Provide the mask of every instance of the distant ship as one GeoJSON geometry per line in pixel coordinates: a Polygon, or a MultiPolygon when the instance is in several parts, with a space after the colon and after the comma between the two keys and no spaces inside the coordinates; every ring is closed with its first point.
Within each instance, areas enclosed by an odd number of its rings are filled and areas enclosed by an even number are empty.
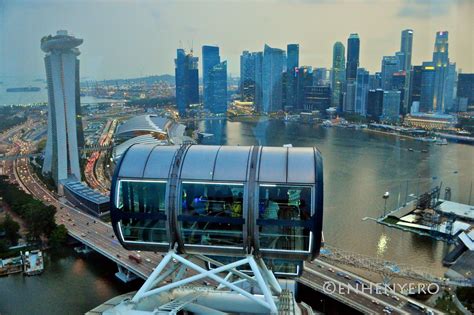
{"type": "Polygon", "coordinates": [[[14,88],[8,88],[7,87],[6,92],[37,92],[41,90],[39,87],[16,87],[14,88]]]}

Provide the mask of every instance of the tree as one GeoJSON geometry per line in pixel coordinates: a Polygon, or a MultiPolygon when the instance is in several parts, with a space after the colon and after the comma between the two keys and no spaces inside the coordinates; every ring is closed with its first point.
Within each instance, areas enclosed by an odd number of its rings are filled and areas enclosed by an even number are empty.
{"type": "Polygon", "coordinates": [[[55,229],[52,232],[49,238],[49,243],[52,247],[56,248],[62,245],[67,241],[68,233],[68,232],[66,228],[62,223],[61,225],[57,225],[55,229]]]}
{"type": "Polygon", "coordinates": [[[9,247],[5,240],[0,240],[0,253],[4,253],[4,252],[8,251],[9,247]]]}
{"type": "Polygon", "coordinates": [[[34,200],[22,206],[22,210],[23,216],[28,227],[31,238],[35,240],[40,238],[41,234],[42,235],[49,237],[52,232],[56,227],[54,216],[57,210],[52,206],[44,206],[40,201],[34,200]]]}
{"type": "Polygon", "coordinates": [[[1,224],[2,228],[5,232],[6,239],[13,245],[17,244],[17,242],[20,236],[19,234],[20,226],[17,222],[13,220],[11,216],[7,213],[5,217],[5,218],[1,224]]]}

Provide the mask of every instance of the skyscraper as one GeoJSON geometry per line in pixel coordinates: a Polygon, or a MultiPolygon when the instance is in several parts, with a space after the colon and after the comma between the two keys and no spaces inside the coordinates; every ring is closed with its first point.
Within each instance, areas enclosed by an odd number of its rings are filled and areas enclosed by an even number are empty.
{"type": "Polygon", "coordinates": [[[176,102],[180,116],[184,116],[190,104],[194,104],[199,103],[199,88],[198,65],[198,57],[194,57],[192,51],[187,55],[184,49],[177,49],[177,57],[175,60],[175,71],[176,93],[176,102]]]}
{"type": "Polygon", "coordinates": [[[394,122],[399,120],[400,110],[400,106],[401,92],[399,91],[384,91],[383,98],[383,113],[382,115],[384,120],[386,120],[394,122]]]}
{"type": "Polygon", "coordinates": [[[449,63],[448,67],[445,81],[444,94],[444,111],[447,112],[453,110],[454,102],[454,93],[456,77],[457,76],[456,69],[456,63],[449,63]]]}
{"type": "Polygon", "coordinates": [[[254,103],[255,109],[259,112],[263,111],[263,52],[257,52],[253,53],[254,57],[255,67],[255,98],[254,103]]]}
{"type": "Polygon", "coordinates": [[[356,84],[354,80],[348,80],[346,84],[346,92],[344,92],[343,97],[343,110],[344,112],[353,113],[355,112],[355,100],[356,84]]]}
{"type": "Polygon", "coordinates": [[[354,33],[349,35],[348,42],[347,55],[346,78],[347,81],[356,79],[357,69],[359,65],[360,41],[358,33],[354,33]]]}
{"type": "Polygon", "coordinates": [[[313,70],[314,74],[314,84],[323,86],[324,85],[329,85],[328,74],[328,70],[325,68],[317,68],[313,70]]]}
{"type": "Polygon", "coordinates": [[[471,108],[471,110],[474,110],[474,73],[467,74],[461,74],[461,72],[458,76],[457,93],[457,97],[460,98],[466,98],[467,100],[467,106],[471,108]]]}
{"type": "Polygon", "coordinates": [[[358,68],[357,71],[356,85],[355,100],[355,113],[366,116],[367,106],[367,97],[369,89],[369,72],[363,68],[358,68]]]}
{"type": "Polygon", "coordinates": [[[421,86],[420,97],[419,112],[428,112],[433,111],[434,89],[435,72],[435,68],[432,62],[423,62],[422,66],[421,75],[421,86]]]}
{"type": "Polygon", "coordinates": [[[435,68],[434,88],[433,103],[433,111],[440,113],[445,111],[445,91],[446,84],[445,82],[447,78],[449,69],[448,42],[448,31],[441,31],[436,33],[435,45],[433,55],[433,64],[435,68]]]}
{"type": "Polygon", "coordinates": [[[400,114],[404,115],[405,114],[409,113],[409,109],[407,107],[405,103],[406,83],[406,71],[398,71],[394,73],[393,72],[391,84],[392,90],[396,90],[400,91],[401,95],[400,106],[400,114]]]}
{"type": "Polygon", "coordinates": [[[381,83],[381,72],[376,72],[372,75],[369,75],[369,88],[374,90],[377,89],[381,89],[382,84],[381,83]]]}
{"type": "Polygon", "coordinates": [[[392,90],[392,77],[394,73],[399,71],[400,70],[399,59],[397,56],[384,56],[382,60],[381,70],[382,88],[384,90],[392,90]]]}
{"type": "Polygon", "coordinates": [[[402,31],[401,36],[401,41],[400,52],[402,52],[404,57],[403,61],[400,65],[400,70],[410,71],[411,67],[412,46],[413,40],[413,30],[409,29],[407,29],[402,31]]]}
{"type": "Polygon", "coordinates": [[[411,107],[414,101],[415,102],[420,102],[421,90],[422,71],[423,67],[421,66],[413,66],[409,76],[410,84],[409,92],[410,94],[408,100],[407,113],[411,112],[411,107]]]}
{"type": "Polygon", "coordinates": [[[327,85],[314,85],[312,86],[306,86],[304,89],[304,97],[303,106],[305,111],[311,111],[318,110],[321,114],[330,107],[331,103],[331,88],[327,85]]]}
{"type": "Polygon", "coordinates": [[[403,101],[404,106],[403,111],[409,114],[411,105],[410,100],[410,86],[411,64],[412,51],[413,39],[413,30],[409,29],[404,29],[401,34],[401,39],[400,52],[402,57],[400,60],[400,69],[406,72],[404,92],[403,93],[403,101]]]}
{"type": "Polygon", "coordinates": [[[367,117],[371,119],[372,120],[379,121],[380,118],[383,112],[383,101],[384,91],[381,89],[372,89],[368,91],[367,102],[367,117]]]}
{"type": "Polygon", "coordinates": [[[80,53],[77,47],[82,44],[84,40],[68,35],[67,31],[60,30],[53,36],[49,35],[41,38],[41,49],[47,54],[44,58],[48,88],[48,118],[47,141],[42,172],[51,175],[56,184],[72,175],[80,181],[81,177],[79,155],[79,147],[84,145],[81,117],[79,75],[79,61],[77,57],[80,53]]]}
{"type": "Polygon", "coordinates": [[[227,61],[225,61],[215,65],[209,72],[208,93],[208,107],[205,107],[210,111],[215,114],[222,114],[226,113],[227,109],[227,61]]]}
{"type": "Polygon", "coordinates": [[[313,85],[313,71],[312,67],[308,66],[303,66],[295,69],[296,81],[296,103],[294,108],[298,111],[304,110],[305,88],[313,85]]]}
{"type": "Polygon", "coordinates": [[[282,76],[284,68],[285,57],[285,53],[283,50],[265,45],[263,57],[262,77],[263,97],[263,112],[269,113],[272,112],[276,112],[283,109],[282,105],[282,76]]]}
{"type": "Polygon", "coordinates": [[[332,106],[340,109],[342,101],[342,97],[341,97],[343,89],[345,82],[345,75],[346,77],[345,68],[345,49],[344,45],[340,42],[336,42],[333,47],[333,52],[332,75],[332,82],[331,86],[332,90],[332,106]]]}
{"type": "Polygon", "coordinates": [[[240,89],[241,101],[250,102],[254,102],[255,98],[255,59],[254,54],[248,51],[244,51],[240,57],[240,89]]]}
{"type": "Polygon", "coordinates": [[[203,81],[203,98],[204,108],[209,109],[213,106],[210,101],[211,93],[209,88],[210,82],[209,83],[210,72],[213,67],[220,63],[219,47],[215,46],[208,46],[204,45],[202,48],[202,59],[203,81]]]}
{"type": "Polygon", "coordinates": [[[299,44],[287,44],[287,65],[286,63],[287,70],[286,93],[286,105],[287,107],[295,109],[297,105],[297,79],[296,70],[299,66],[299,44]]]}

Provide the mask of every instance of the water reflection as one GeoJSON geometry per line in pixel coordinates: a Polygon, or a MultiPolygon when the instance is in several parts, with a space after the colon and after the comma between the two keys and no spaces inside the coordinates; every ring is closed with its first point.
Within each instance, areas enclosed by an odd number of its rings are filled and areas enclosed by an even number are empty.
{"type": "Polygon", "coordinates": [[[361,130],[334,128],[326,128],[298,123],[267,120],[254,122],[233,122],[219,123],[208,121],[199,123],[200,130],[217,136],[204,139],[203,144],[256,145],[257,144],[275,146],[291,143],[295,146],[317,146],[323,154],[325,189],[324,193],[325,209],[323,226],[326,240],[329,244],[348,250],[371,256],[383,255],[384,259],[412,265],[426,266],[438,274],[444,274],[445,268],[441,265],[445,247],[444,243],[377,224],[372,221],[361,221],[365,217],[379,217],[383,212],[384,200],[380,197],[388,190],[391,196],[387,202],[387,209],[391,210],[408,199],[410,194],[419,194],[443,182],[443,187],[451,186],[453,199],[465,203],[468,199],[470,184],[474,176],[474,147],[465,145],[453,144],[446,146],[439,146],[409,139],[402,141],[396,137],[361,130]]]}
{"type": "Polygon", "coordinates": [[[377,256],[383,256],[388,247],[389,240],[390,240],[388,236],[386,234],[382,234],[379,239],[377,246],[377,256]]]}
{"type": "Polygon", "coordinates": [[[86,265],[83,259],[77,259],[72,266],[71,270],[75,275],[79,276],[83,275],[87,266],[86,265]]]}

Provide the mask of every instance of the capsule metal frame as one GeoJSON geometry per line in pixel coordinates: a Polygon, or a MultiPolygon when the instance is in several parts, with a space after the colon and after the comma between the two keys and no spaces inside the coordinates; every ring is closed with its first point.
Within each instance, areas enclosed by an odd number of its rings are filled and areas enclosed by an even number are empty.
{"type": "Polygon", "coordinates": [[[296,261],[312,260],[318,256],[321,243],[323,212],[323,167],[322,156],[316,147],[307,148],[247,146],[210,146],[198,145],[166,146],[137,144],[130,147],[123,155],[117,164],[112,181],[111,197],[111,218],[115,234],[122,245],[129,250],[166,251],[177,246],[178,252],[183,253],[222,256],[244,256],[252,253],[267,259],[280,259],[296,261]],[[242,218],[220,218],[207,216],[183,215],[183,187],[188,184],[217,185],[230,189],[227,185],[243,186],[242,218]],[[306,220],[285,220],[277,219],[267,220],[259,218],[261,204],[260,187],[275,187],[282,190],[286,189],[289,196],[291,188],[311,188],[310,201],[310,217],[306,220]],[[118,208],[121,185],[126,182],[151,183],[161,183],[166,185],[164,205],[164,213],[125,212],[118,208]],[[239,247],[184,243],[184,230],[183,223],[194,220],[198,224],[242,224],[243,245],[239,247]],[[263,226],[276,226],[282,228],[292,228],[301,227],[309,230],[308,247],[303,250],[292,250],[263,248],[261,241],[261,230],[263,226]],[[165,222],[167,242],[132,241],[124,238],[122,223],[126,220],[160,220],[165,222]]]}

